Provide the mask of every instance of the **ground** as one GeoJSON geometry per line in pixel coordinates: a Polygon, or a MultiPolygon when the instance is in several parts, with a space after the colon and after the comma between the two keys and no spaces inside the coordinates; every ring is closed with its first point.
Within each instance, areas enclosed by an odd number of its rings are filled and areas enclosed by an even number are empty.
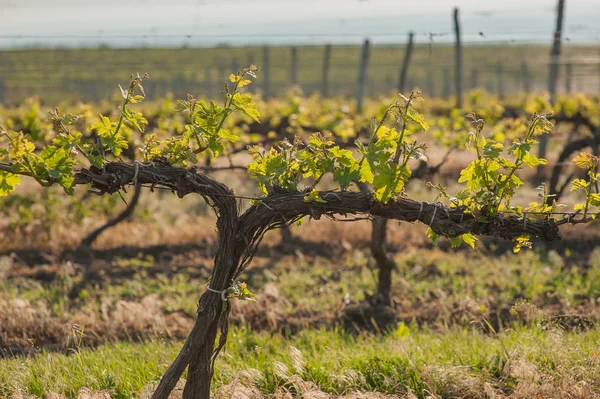
{"type": "MultiPolygon", "coordinates": [[[[597,328],[600,267],[598,248],[566,252],[563,245],[548,247],[538,243],[536,250],[513,255],[509,246],[489,239],[479,250],[432,248],[421,227],[404,224],[391,226],[390,248],[399,267],[394,274],[392,316],[398,323],[384,331],[349,319],[347,310],[360,304],[375,288],[375,274],[367,243],[369,224],[314,221],[293,230],[297,241],[281,245],[277,232],[270,233],[249,270],[242,277],[257,295],[257,302],[233,302],[233,328],[226,348],[216,365],[215,390],[228,398],[232,390],[241,390],[245,396],[355,395],[359,392],[376,392],[410,397],[533,397],[591,397],[600,389],[597,328]],[[339,237],[339,241],[322,244],[329,235],[339,237]]],[[[53,251],[6,251],[1,262],[3,292],[0,297],[0,320],[4,358],[0,362],[0,396],[31,395],[42,397],[49,392],[75,397],[82,388],[104,391],[113,398],[127,398],[147,392],[168,366],[192,324],[198,293],[205,289],[215,239],[202,228],[190,244],[174,246],[99,248],[88,254],[69,255],[70,261],[59,260],[53,251]],[[87,281],[82,280],[84,264],[91,264],[87,281]]],[[[201,217],[198,224],[209,229],[211,218],[201,217]]],[[[135,231],[136,221],[117,228],[135,231]]],[[[599,227],[589,226],[588,237],[599,227]]]]}

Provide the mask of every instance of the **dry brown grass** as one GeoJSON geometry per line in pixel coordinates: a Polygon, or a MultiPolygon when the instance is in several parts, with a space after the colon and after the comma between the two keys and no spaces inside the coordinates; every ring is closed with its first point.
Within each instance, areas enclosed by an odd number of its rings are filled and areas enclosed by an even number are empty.
{"type": "Polygon", "coordinates": [[[101,317],[93,312],[79,311],[69,316],[58,317],[52,313],[44,303],[32,303],[24,299],[0,300],[0,347],[7,353],[36,352],[42,347],[49,349],[64,349],[79,346],[94,346],[109,340],[135,340],[156,337],[184,338],[189,332],[193,324],[193,320],[178,313],[167,314],[162,310],[163,302],[154,295],[148,295],[140,303],[121,300],[109,305],[109,299],[104,304],[101,317]]]}

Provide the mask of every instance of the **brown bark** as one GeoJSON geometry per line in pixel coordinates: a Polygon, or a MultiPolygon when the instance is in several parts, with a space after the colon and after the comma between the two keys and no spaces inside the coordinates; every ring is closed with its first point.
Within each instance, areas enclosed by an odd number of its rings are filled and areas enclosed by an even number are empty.
{"type": "Polygon", "coordinates": [[[218,323],[213,323],[208,326],[208,332],[203,344],[193,356],[189,365],[187,378],[183,393],[183,399],[210,398],[210,387],[213,374],[212,364],[211,360],[218,331],[218,323]]]}

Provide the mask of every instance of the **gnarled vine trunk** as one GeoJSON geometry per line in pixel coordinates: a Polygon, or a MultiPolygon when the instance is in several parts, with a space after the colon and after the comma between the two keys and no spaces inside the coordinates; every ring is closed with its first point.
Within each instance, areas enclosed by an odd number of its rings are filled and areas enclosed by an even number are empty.
{"type": "MultiPolygon", "coordinates": [[[[75,184],[89,184],[102,192],[111,193],[132,182],[135,175],[139,184],[159,185],[170,188],[180,197],[193,193],[203,196],[217,213],[218,247],[210,284],[211,289],[220,291],[228,288],[249,264],[264,234],[269,230],[290,224],[305,216],[317,219],[323,216],[366,214],[376,218],[391,219],[410,222],[420,221],[428,224],[433,231],[444,236],[453,237],[463,234],[490,235],[511,239],[527,234],[549,241],[560,239],[558,226],[570,221],[534,220],[523,223],[523,219],[515,215],[502,215],[488,216],[483,221],[459,208],[450,208],[443,205],[416,201],[406,198],[399,198],[385,204],[376,202],[370,192],[342,192],[326,191],[317,193],[324,202],[306,201],[304,192],[276,192],[256,202],[240,215],[233,192],[226,186],[193,169],[184,169],[158,163],[131,165],[118,162],[106,164],[105,169],[85,169],[76,175],[75,184]]],[[[153,395],[153,399],[167,399],[183,373],[189,365],[188,377],[184,391],[184,398],[208,399],[210,394],[210,383],[213,373],[212,363],[226,341],[229,313],[223,310],[222,298],[218,293],[207,291],[200,297],[196,321],[180,352],[163,377],[153,395]],[[220,332],[221,338],[215,348],[215,342],[220,332]]]]}

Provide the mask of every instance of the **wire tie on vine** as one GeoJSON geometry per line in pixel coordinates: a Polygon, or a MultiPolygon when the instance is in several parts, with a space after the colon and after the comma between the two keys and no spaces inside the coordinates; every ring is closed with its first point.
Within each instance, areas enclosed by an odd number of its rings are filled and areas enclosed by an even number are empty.
{"type": "Polygon", "coordinates": [[[566,214],[567,218],[567,223],[573,223],[573,218],[578,215],[578,213],[581,211],[577,211],[575,212],[571,212],[566,214]]]}
{"type": "Polygon", "coordinates": [[[462,223],[464,218],[464,210],[461,214],[461,218],[459,222],[460,223],[462,223]]]}
{"type": "Polygon", "coordinates": [[[138,185],[137,179],[139,171],[140,162],[136,160],[134,163],[134,175],[132,179],[133,184],[136,186],[138,185]]]}
{"type": "Polygon", "coordinates": [[[430,221],[429,225],[430,227],[433,222],[434,222],[436,214],[438,207],[438,205],[436,204],[434,204],[434,210],[431,221],[430,221]]]}
{"type": "Polygon", "coordinates": [[[419,220],[423,210],[424,202],[421,202],[419,213],[418,212],[417,220],[419,220]]]}
{"type": "Polygon", "coordinates": [[[272,208],[263,201],[259,199],[258,200],[260,201],[260,205],[264,205],[266,207],[270,210],[273,211],[273,208],[272,208]]]}
{"type": "Polygon", "coordinates": [[[335,193],[331,192],[326,192],[328,193],[325,193],[322,197],[326,199],[328,198],[328,196],[332,195],[337,198],[337,199],[341,201],[341,200],[340,196],[335,193]]]}
{"type": "Polygon", "coordinates": [[[207,287],[207,291],[209,291],[215,293],[220,294],[221,298],[223,302],[227,302],[227,291],[229,288],[226,289],[221,291],[213,289],[209,286],[207,287]]]}
{"type": "Polygon", "coordinates": [[[526,216],[527,212],[523,212],[523,229],[525,230],[526,228],[527,220],[526,216]]]}

